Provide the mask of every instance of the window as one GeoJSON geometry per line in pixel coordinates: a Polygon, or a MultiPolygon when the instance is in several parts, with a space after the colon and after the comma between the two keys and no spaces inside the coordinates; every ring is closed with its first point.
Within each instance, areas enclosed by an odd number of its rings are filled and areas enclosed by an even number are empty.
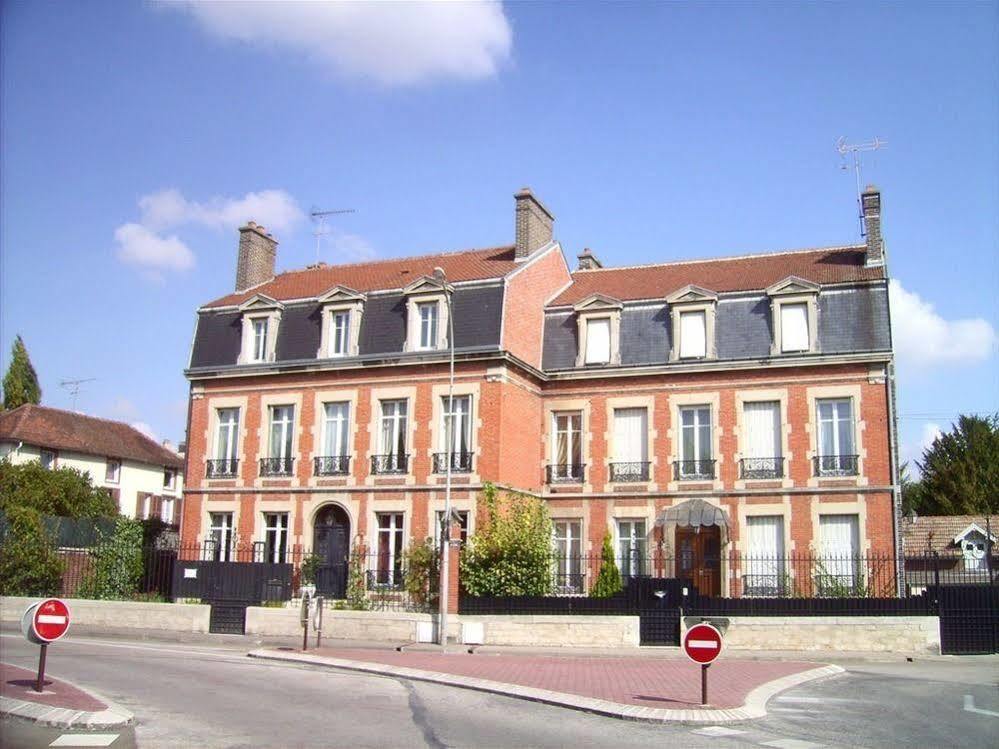
{"type": "Polygon", "coordinates": [[[332,402],[324,404],[323,449],[323,455],[328,457],[345,456],[349,454],[349,402],[332,402]]]}
{"type": "Polygon", "coordinates": [[[116,484],[120,482],[121,461],[116,459],[108,458],[106,461],[106,472],[105,479],[106,483],[111,483],[116,484]]]}
{"type": "Polygon", "coordinates": [[[554,589],[557,594],[581,594],[585,592],[584,581],[582,571],[581,522],[577,520],[554,520],[553,524],[554,566],[554,589]]]}
{"type": "Polygon", "coordinates": [[[216,445],[216,459],[235,461],[238,457],[238,442],[239,408],[219,408],[217,412],[218,431],[216,445]]]}
{"type": "Polygon", "coordinates": [[[817,467],[817,475],[855,475],[857,471],[857,459],[854,441],[854,430],[852,398],[818,400],[817,405],[819,428],[817,467]]]}
{"type": "Polygon", "coordinates": [[[161,502],[160,513],[160,517],[163,522],[170,524],[174,524],[175,502],[174,498],[163,497],[161,502]]]}
{"type": "Polygon", "coordinates": [[[40,451],[40,462],[42,467],[46,469],[54,469],[56,465],[57,456],[56,452],[50,450],[42,449],[40,451]]]}
{"type": "Polygon", "coordinates": [[[210,558],[215,561],[231,561],[233,534],[233,513],[210,513],[209,548],[205,550],[210,552],[210,558]]]}
{"type": "Polygon", "coordinates": [[[267,360],[268,344],[268,318],[254,318],[251,320],[252,328],[252,350],[251,361],[259,362],[267,360]]]}
{"type": "Polygon", "coordinates": [[[706,313],[702,311],[680,312],[679,318],[680,324],[680,343],[679,354],[680,358],[702,358],[706,356],[707,349],[706,340],[706,313]]]}
{"type": "Polygon", "coordinates": [[[383,472],[406,472],[408,468],[407,454],[408,408],[408,402],[404,400],[386,400],[381,402],[381,422],[380,447],[383,464],[377,467],[383,472]]]}
{"type": "Polygon", "coordinates": [[[377,513],[378,539],[377,584],[391,586],[402,583],[402,575],[401,570],[403,542],[403,513],[377,513]]]}
{"type": "Polygon", "coordinates": [[[444,422],[441,436],[442,442],[442,452],[458,456],[467,455],[471,450],[471,396],[465,395],[451,398],[443,397],[443,414],[444,422]],[[451,401],[452,409],[448,410],[449,400],[451,401]]]}
{"type": "Polygon", "coordinates": [[[804,303],[785,303],[780,306],[781,352],[809,351],[810,347],[810,339],[808,325],[808,305],[804,303]]]}
{"type": "Polygon", "coordinates": [[[582,416],[580,412],[553,413],[554,429],[554,439],[552,448],[553,464],[550,468],[550,480],[555,481],[582,480],[582,437],[581,428],[582,416]]]}
{"type": "Polygon", "coordinates": [[[843,515],[820,515],[819,520],[820,559],[817,565],[816,581],[819,592],[825,595],[848,594],[856,594],[856,585],[858,581],[859,549],[859,519],[857,515],[845,514],[843,515]]]}
{"type": "Polygon", "coordinates": [[[419,349],[433,349],[438,347],[438,312],[439,306],[437,302],[426,302],[417,304],[417,309],[419,317],[419,349]]]}
{"type": "Polygon", "coordinates": [[[289,459],[292,455],[294,406],[290,405],[270,406],[270,430],[269,457],[277,459],[289,459]]]}
{"type": "Polygon", "coordinates": [[[741,463],[742,479],[766,479],[781,478],[783,474],[781,427],[781,405],[779,401],[745,402],[743,408],[743,455],[741,463]]]}
{"type": "Polygon", "coordinates": [[[978,539],[967,538],[961,542],[962,552],[965,564],[965,569],[971,571],[983,571],[987,569],[986,554],[986,546],[984,538],[978,539]]]}
{"type": "Polygon", "coordinates": [[[782,516],[757,516],[747,518],[748,553],[745,562],[744,585],[746,595],[769,596],[778,596],[786,594],[784,568],[784,524],[782,516]]]}
{"type": "MultiPolygon", "coordinates": [[[[435,543],[439,544],[443,541],[447,539],[447,529],[443,527],[444,519],[444,511],[439,510],[435,514],[435,543]]],[[[452,511],[452,514],[457,514],[459,519],[460,533],[460,539],[463,546],[467,540],[468,532],[468,511],[452,511]]]]}
{"type": "Polygon", "coordinates": [[[175,488],[176,476],[176,471],[171,468],[165,468],[163,478],[163,486],[165,489],[172,490],[175,488]]]}
{"type": "Polygon", "coordinates": [[[645,481],[649,480],[647,452],[647,408],[624,408],[614,410],[614,421],[613,444],[614,454],[611,475],[613,481],[645,481]]]}
{"type": "Polygon", "coordinates": [[[586,322],[585,364],[605,364],[610,362],[611,354],[611,333],[610,318],[589,318],[586,322]]]}
{"type": "Polygon", "coordinates": [[[644,574],[646,559],[647,543],[645,525],[645,520],[617,520],[617,533],[618,537],[617,552],[617,563],[623,577],[630,577],[644,574]]]}
{"type": "Polygon", "coordinates": [[[681,427],[681,451],[677,474],[678,479],[700,479],[713,478],[711,410],[709,406],[693,406],[679,408],[681,427]]]}
{"type": "Polygon", "coordinates": [[[331,311],[330,348],[329,355],[334,357],[337,356],[347,356],[349,352],[350,338],[350,310],[331,311]]]}
{"type": "Polygon", "coordinates": [[[289,522],[289,513],[265,513],[264,517],[265,523],[264,562],[275,563],[284,563],[286,558],[289,522]]]}

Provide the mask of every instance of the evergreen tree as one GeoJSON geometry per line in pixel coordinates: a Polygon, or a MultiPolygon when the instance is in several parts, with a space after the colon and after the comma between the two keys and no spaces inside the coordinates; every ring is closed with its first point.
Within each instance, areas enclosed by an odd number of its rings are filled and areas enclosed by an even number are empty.
{"type": "Polygon", "coordinates": [[[27,350],[21,337],[17,336],[12,346],[11,361],[7,372],[3,380],[3,410],[10,410],[26,403],[39,404],[41,399],[41,390],[36,373],[31,363],[27,350]]]}
{"type": "Polygon", "coordinates": [[[999,506],[999,414],[984,417],[962,415],[951,431],[941,435],[924,452],[922,461],[918,463],[922,473],[920,510],[928,515],[995,514],[999,506]]]}
{"type": "Polygon", "coordinates": [[[590,593],[591,597],[599,598],[612,596],[620,591],[623,587],[620,572],[615,560],[610,533],[606,532],[603,539],[601,555],[601,564],[597,579],[590,593]]]}

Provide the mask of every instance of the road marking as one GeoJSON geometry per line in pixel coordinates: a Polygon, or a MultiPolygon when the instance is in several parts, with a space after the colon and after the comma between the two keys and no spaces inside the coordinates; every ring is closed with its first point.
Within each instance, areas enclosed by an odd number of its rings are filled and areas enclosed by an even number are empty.
{"type": "Polygon", "coordinates": [[[774,747],[776,749],[814,749],[825,745],[797,739],[780,739],[767,742],[761,742],[762,746],[774,747]]]}
{"type": "Polygon", "coordinates": [[[692,730],[691,732],[695,734],[712,737],[722,737],[738,735],[746,732],[721,726],[708,726],[692,730]]]}
{"type": "Polygon", "coordinates": [[[999,712],[987,710],[975,707],[974,702],[974,697],[971,695],[964,695],[964,710],[969,712],[981,714],[999,718],[999,712]]]}
{"type": "Polygon", "coordinates": [[[777,702],[801,703],[812,704],[843,703],[848,703],[857,702],[857,700],[845,698],[823,697],[804,697],[782,696],[777,696],[777,702]]]}
{"type": "Polygon", "coordinates": [[[49,746],[52,747],[105,747],[109,746],[118,738],[119,734],[108,734],[87,733],[83,734],[64,734],[55,739],[49,746]]]}

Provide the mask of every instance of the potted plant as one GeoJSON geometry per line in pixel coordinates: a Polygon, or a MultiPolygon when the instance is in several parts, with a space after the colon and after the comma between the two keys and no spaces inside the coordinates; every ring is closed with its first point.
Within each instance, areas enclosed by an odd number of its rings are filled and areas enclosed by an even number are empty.
{"type": "Polygon", "coordinates": [[[304,558],[301,567],[301,579],[300,596],[305,598],[307,596],[312,597],[316,594],[316,577],[322,561],[320,556],[312,552],[304,558]]]}

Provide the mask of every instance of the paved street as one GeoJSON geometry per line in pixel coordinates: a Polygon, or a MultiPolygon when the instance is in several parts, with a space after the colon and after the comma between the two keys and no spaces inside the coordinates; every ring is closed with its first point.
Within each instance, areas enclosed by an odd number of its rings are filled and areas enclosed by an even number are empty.
{"type": "MultiPolygon", "coordinates": [[[[136,713],[134,740],[139,747],[342,746],[387,747],[537,746],[542,747],[581,746],[647,747],[657,745],[806,749],[822,746],[878,747],[899,746],[991,746],[999,729],[998,659],[986,658],[909,663],[846,663],[849,674],[794,688],[771,701],[767,719],[717,728],[629,723],[503,697],[421,683],[256,661],[245,657],[245,645],[210,646],[120,640],[116,642],[72,636],[50,650],[49,673],[89,687],[136,713]],[[973,711],[964,709],[969,695],[973,711]]],[[[4,747],[43,747],[58,739],[60,732],[4,722],[2,740],[4,747]]],[[[0,637],[0,660],[31,668],[37,651],[16,634],[0,637]]],[[[109,746],[132,746],[132,735],[126,731],[109,746]]]]}

